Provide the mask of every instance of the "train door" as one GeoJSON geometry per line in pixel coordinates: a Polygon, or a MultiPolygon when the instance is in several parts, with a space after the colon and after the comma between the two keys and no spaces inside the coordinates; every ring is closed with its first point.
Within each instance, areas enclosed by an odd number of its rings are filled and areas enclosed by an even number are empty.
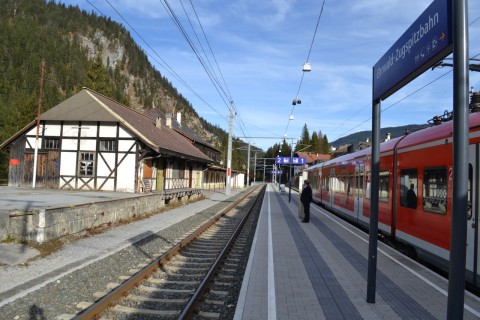
{"type": "Polygon", "coordinates": [[[478,184],[480,177],[479,167],[480,161],[480,144],[470,145],[469,153],[468,200],[467,225],[467,233],[466,262],[467,278],[477,287],[480,285],[479,272],[480,243],[478,230],[479,230],[478,222],[479,216],[479,199],[480,192],[478,184]]]}
{"type": "Polygon", "coordinates": [[[355,181],[354,196],[355,200],[354,205],[354,215],[357,220],[362,216],[363,212],[363,179],[365,166],[364,163],[357,163],[355,167],[355,181]]]}

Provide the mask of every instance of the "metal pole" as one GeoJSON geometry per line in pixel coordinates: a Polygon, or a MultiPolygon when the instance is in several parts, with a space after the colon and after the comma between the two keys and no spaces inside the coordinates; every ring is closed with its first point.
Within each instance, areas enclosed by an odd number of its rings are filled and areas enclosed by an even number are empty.
{"type": "Polygon", "coordinates": [[[463,319],[464,307],[465,276],[466,258],[466,233],[467,223],[466,216],[468,208],[468,135],[469,131],[468,116],[469,111],[468,106],[469,69],[468,46],[468,17],[466,0],[454,0],[452,8],[453,34],[453,94],[454,98],[453,137],[453,172],[452,217],[449,276],[448,296],[447,319],[463,319]]]}
{"type": "Polygon", "coordinates": [[[266,168],[266,161],[264,158],[264,168],[263,172],[264,170],[263,175],[263,181],[265,184],[265,180],[266,168]]]}
{"type": "Polygon", "coordinates": [[[375,303],[376,283],[377,259],[377,251],[378,217],[379,195],[380,150],[380,118],[381,106],[380,99],[372,102],[372,148],[371,171],[371,184],[370,193],[371,205],[370,216],[369,239],[368,266],[367,291],[367,303],[375,303]]]}
{"type": "Polygon", "coordinates": [[[39,146],[38,147],[39,141],[39,132],[40,122],[41,108],[43,92],[43,83],[45,67],[45,62],[46,61],[42,60],[42,67],[40,84],[39,105],[38,103],[37,118],[36,138],[35,142],[34,159],[33,171],[32,184],[32,188],[36,187],[37,165],[38,150],[39,146]]]}
{"type": "Polygon", "coordinates": [[[291,202],[291,191],[292,181],[291,183],[292,177],[292,170],[293,152],[293,137],[291,140],[291,152],[290,156],[289,173],[289,202],[291,202]]]}
{"type": "Polygon", "coordinates": [[[250,142],[248,145],[247,165],[247,186],[251,185],[250,184],[250,142]]]}
{"type": "Polygon", "coordinates": [[[257,154],[255,151],[255,157],[254,172],[254,184],[256,181],[256,175],[257,169],[256,171],[257,161],[257,154]]]}
{"type": "Polygon", "coordinates": [[[228,143],[227,168],[226,193],[226,195],[230,195],[231,193],[231,170],[232,150],[232,132],[233,112],[233,101],[230,106],[229,125],[228,143]]]}

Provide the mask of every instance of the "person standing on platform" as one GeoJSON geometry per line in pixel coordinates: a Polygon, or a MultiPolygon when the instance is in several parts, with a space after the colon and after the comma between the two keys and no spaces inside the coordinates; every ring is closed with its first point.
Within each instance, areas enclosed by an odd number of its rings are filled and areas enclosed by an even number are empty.
{"type": "Polygon", "coordinates": [[[304,218],[301,222],[308,223],[310,219],[310,204],[313,200],[312,195],[312,190],[310,186],[309,185],[309,181],[305,179],[303,188],[300,199],[303,205],[305,214],[304,218]]]}

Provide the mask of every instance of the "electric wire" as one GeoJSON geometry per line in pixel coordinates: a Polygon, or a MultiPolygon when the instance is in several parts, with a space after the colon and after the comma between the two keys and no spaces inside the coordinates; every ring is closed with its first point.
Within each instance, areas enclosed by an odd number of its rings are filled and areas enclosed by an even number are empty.
{"type": "Polygon", "coordinates": [[[208,64],[210,67],[212,76],[219,87],[230,102],[232,107],[235,112],[235,116],[234,118],[238,125],[240,130],[244,136],[248,135],[244,132],[248,130],[241,117],[238,110],[235,105],[229,89],[214,53],[206,35],[205,31],[192,1],[190,0],[191,7],[204,38],[206,43],[208,47],[213,60],[223,82],[223,86],[220,82],[213,66],[205,51],[204,47],[201,42],[186,9],[182,2],[182,7],[187,18],[201,48],[203,53],[207,60],[208,64]]]}
{"type": "MultiPolygon", "coordinates": [[[[172,19],[182,35],[187,42],[194,53],[210,79],[212,83],[227,107],[230,108],[231,105],[235,112],[235,119],[238,123],[243,135],[247,136],[242,128],[247,126],[243,125],[243,121],[238,122],[239,115],[225,81],[224,80],[225,87],[221,84],[208,57],[198,36],[194,26],[182,1],[181,4],[187,19],[207,61],[201,55],[195,44],[182,24],[178,16],[173,9],[168,0],[163,0],[162,4],[172,19]]],[[[191,5],[202,31],[213,57],[215,57],[212,50],[205,33],[192,2],[190,1],[191,5]]],[[[221,71],[216,62],[216,64],[218,69],[221,71]]],[[[222,79],[224,79],[222,73],[222,79]]]]}
{"type": "MultiPolygon", "coordinates": [[[[105,0],[109,5],[131,29],[147,46],[160,60],[160,61],[146,51],[144,52],[161,66],[181,83],[197,97],[207,106],[222,118],[225,116],[212,106],[202,97],[177,74],[160,56],[150,45],[122,15],[108,0],[105,0]]],[[[93,5],[90,0],[87,0],[88,3],[103,16],[107,17],[103,12],[93,5]]]]}
{"type": "MultiPolygon", "coordinates": [[[[313,35],[312,40],[310,45],[305,63],[308,63],[309,61],[312,50],[318,30],[319,23],[323,13],[326,0],[323,0],[320,12],[317,21],[313,35]]],[[[289,126],[294,113],[296,103],[298,99],[305,74],[305,71],[302,71],[302,74],[295,98],[294,102],[292,104],[292,109],[290,113],[289,118],[286,129],[285,130],[284,137],[288,136],[287,135],[289,126]]]]}
{"type": "MultiPolygon", "coordinates": [[[[404,97],[400,99],[388,106],[382,109],[381,112],[382,113],[390,109],[399,104],[408,98],[414,95],[442,78],[453,71],[454,70],[450,70],[436,78],[424,85],[419,88],[408,94],[404,97]]],[[[370,117],[365,120],[357,125],[353,127],[349,130],[339,135],[337,139],[343,136],[357,128],[373,118],[370,117]]]]}
{"type": "MultiPolygon", "coordinates": [[[[381,113],[390,109],[399,104],[406,99],[410,97],[429,86],[438,80],[442,78],[454,70],[449,70],[449,71],[441,75],[423,86],[407,95],[406,96],[385,108],[380,111],[381,113]]],[[[337,138],[332,140],[337,140],[342,137],[359,127],[363,124],[372,119],[370,116],[369,118],[361,122],[348,130],[337,136],[337,138]]],[[[343,126],[344,122],[345,123],[367,107],[371,105],[368,104],[355,113],[349,118],[346,120],[338,127],[335,130],[343,126]]],[[[471,26],[475,23],[480,20],[480,16],[468,24],[471,26]]],[[[469,59],[473,59],[480,56],[480,52],[472,57],[469,59]]]]}
{"type": "Polygon", "coordinates": [[[171,6],[168,0],[160,0],[169,15],[172,19],[182,35],[192,50],[202,66],[216,90],[225,104],[228,109],[232,100],[228,101],[228,97],[225,97],[220,87],[213,76],[211,71],[204,60],[199,54],[198,50],[185,29],[182,24],[180,20],[171,6]]]}

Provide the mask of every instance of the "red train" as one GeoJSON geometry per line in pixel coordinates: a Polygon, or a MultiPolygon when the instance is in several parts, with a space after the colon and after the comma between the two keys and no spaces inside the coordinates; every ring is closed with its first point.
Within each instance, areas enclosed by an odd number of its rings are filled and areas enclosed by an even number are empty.
{"type": "MultiPolygon", "coordinates": [[[[452,165],[453,151],[452,138],[453,126],[452,121],[448,121],[380,144],[380,169],[378,225],[379,231],[414,248],[418,257],[448,271],[450,243],[452,207],[452,165]]],[[[342,216],[364,226],[368,226],[370,207],[371,148],[338,157],[329,161],[317,164],[306,169],[313,192],[314,201],[342,216]]],[[[469,207],[467,223],[467,249],[466,272],[467,282],[478,288],[480,287],[480,239],[478,223],[480,192],[480,113],[471,113],[469,117],[469,160],[468,195],[469,207]]]]}

